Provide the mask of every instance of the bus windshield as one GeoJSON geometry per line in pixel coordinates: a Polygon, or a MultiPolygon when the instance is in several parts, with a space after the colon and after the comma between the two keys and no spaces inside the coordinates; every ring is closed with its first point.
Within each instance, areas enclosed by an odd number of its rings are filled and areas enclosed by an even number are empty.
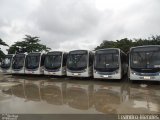
{"type": "Polygon", "coordinates": [[[71,70],[82,70],[86,68],[87,66],[87,57],[88,59],[87,55],[88,55],[87,51],[74,51],[70,52],[68,57],[67,64],[67,68],[71,70]]]}
{"type": "Polygon", "coordinates": [[[160,47],[144,47],[140,48],[133,48],[133,49],[130,54],[131,59],[130,57],[131,62],[130,60],[131,66],[133,68],[139,68],[146,69],[150,69],[155,68],[153,69],[159,68],[160,70],[160,47]]]}
{"type": "Polygon", "coordinates": [[[1,68],[8,69],[10,68],[13,55],[6,55],[4,59],[3,59],[1,64],[1,68]]]}
{"type": "Polygon", "coordinates": [[[12,66],[13,69],[20,69],[24,66],[25,54],[18,54],[14,56],[12,66]]]}
{"type": "Polygon", "coordinates": [[[61,66],[62,52],[52,52],[54,53],[50,53],[46,55],[45,59],[45,63],[44,64],[45,68],[50,70],[53,69],[59,69],[61,66]]]}
{"type": "Polygon", "coordinates": [[[39,67],[40,61],[40,53],[32,53],[28,55],[27,54],[26,61],[26,68],[29,69],[35,69],[39,67]]]}
{"type": "Polygon", "coordinates": [[[112,70],[113,69],[118,69],[119,67],[119,54],[118,50],[100,50],[96,52],[95,55],[95,63],[94,61],[95,65],[95,69],[100,70],[98,71],[103,71],[103,72],[112,70]]]}

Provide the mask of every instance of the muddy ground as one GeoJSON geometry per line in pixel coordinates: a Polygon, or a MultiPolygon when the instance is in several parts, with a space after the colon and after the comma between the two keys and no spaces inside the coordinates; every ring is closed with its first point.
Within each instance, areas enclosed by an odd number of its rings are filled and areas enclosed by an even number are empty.
{"type": "Polygon", "coordinates": [[[26,76],[28,75],[20,76],[4,75],[0,74],[0,113],[25,113],[27,114],[32,113],[39,114],[43,113],[66,114],[107,114],[114,113],[122,114],[127,113],[131,114],[142,113],[148,114],[152,113],[155,114],[160,113],[160,86],[159,82],[138,82],[130,83],[125,77],[122,81],[116,80],[97,80],[90,78],[83,79],[59,77],[57,78],[45,76],[26,76]]]}

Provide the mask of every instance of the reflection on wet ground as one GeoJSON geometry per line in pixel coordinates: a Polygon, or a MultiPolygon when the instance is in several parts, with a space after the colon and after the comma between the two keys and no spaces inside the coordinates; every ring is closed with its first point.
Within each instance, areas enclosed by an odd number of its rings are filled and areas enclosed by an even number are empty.
{"type": "Polygon", "coordinates": [[[0,75],[0,113],[47,113],[66,114],[75,113],[75,114],[79,113],[90,114],[97,114],[122,113],[120,114],[127,113],[160,113],[160,89],[159,84],[147,84],[147,86],[141,86],[140,83],[130,83],[126,80],[113,82],[113,80],[111,81],[86,79],[62,78],[38,77],[17,76],[5,75],[0,75]]]}

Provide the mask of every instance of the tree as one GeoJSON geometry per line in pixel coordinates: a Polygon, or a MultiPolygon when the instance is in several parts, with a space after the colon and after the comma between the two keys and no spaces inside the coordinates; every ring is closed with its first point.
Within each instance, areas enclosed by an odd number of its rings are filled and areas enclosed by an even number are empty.
{"type": "Polygon", "coordinates": [[[129,47],[133,46],[133,44],[132,40],[127,39],[129,38],[124,38],[124,39],[113,41],[106,41],[106,40],[101,43],[100,45],[95,48],[95,50],[99,49],[110,48],[119,48],[125,52],[126,52],[131,48],[129,47]]]}
{"type": "Polygon", "coordinates": [[[133,47],[134,45],[131,39],[130,41],[128,38],[123,38],[125,39],[117,40],[115,46],[116,48],[120,48],[122,50],[127,53],[129,51],[130,47],[133,47]]]}
{"type": "Polygon", "coordinates": [[[155,35],[157,36],[152,36],[147,39],[141,39],[143,38],[135,39],[130,39],[126,38],[119,40],[114,41],[110,41],[104,40],[100,45],[95,48],[95,50],[99,49],[110,48],[119,48],[125,52],[127,53],[131,47],[139,46],[148,45],[160,45],[160,35],[155,35]]]}
{"type": "Polygon", "coordinates": [[[9,46],[3,41],[0,37],[0,45],[7,46],[9,46]]]}
{"type": "MultiPolygon", "coordinates": [[[[5,46],[9,46],[3,41],[0,37],[0,45],[5,46]]],[[[2,57],[3,58],[5,55],[1,49],[0,47],[0,62],[2,57]]]]}
{"type": "Polygon", "coordinates": [[[23,41],[19,41],[14,43],[8,50],[9,55],[10,54],[13,54],[17,52],[21,52],[22,53],[26,52],[28,53],[33,52],[37,52],[48,51],[51,49],[49,48],[45,45],[38,43],[40,42],[39,37],[33,37],[29,35],[25,35],[25,37],[23,41]]]}
{"type": "Polygon", "coordinates": [[[113,41],[104,40],[100,45],[95,48],[95,50],[107,48],[113,48],[115,46],[115,42],[113,41]]]}

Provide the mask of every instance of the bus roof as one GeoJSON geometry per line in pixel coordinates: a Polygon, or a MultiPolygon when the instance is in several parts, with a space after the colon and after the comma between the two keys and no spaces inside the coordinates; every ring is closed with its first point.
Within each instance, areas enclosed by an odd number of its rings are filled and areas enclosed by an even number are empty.
{"type": "Polygon", "coordinates": [[[14,56],[16,54],[7,54],[4,56],[14,56]]]}
{"type": "Polygon", "coordinates": [[[32,54],[41,54],[41,55],[45,53],[39,52],[30,52],[32,53],[28,53],[27,55],[32,54]]]}
{"type": "Polygon", "coordinates": [[[22,54],[27,55],[27,53],[18,53],[14,55],[21,55],[22,54]]]}
{"type": "Polygon", "coordinates": [[[78,50],[73,50],[68,52],[71,53],[69,52],[79,51],[85,51],[90,52],[91,50],[80,49],[78,50]]]}
{"type": "Polygon", "coordinates": [[[99,49],[95,51],[96,53],[96,51],[105,50],[118,50],[123,53],[125,54],[127,53],[123,52],[120,48],[106,48],[102,49],[99,49]]]}
{"type": "Polygon", "coordinates": [[[130,51],[133,49],[137,48],[150,47],[160,47],[160,45],[144,45],[142,46],[138,46],[132,47],[131,46],[130,51]]]}
{"type": "Polygon", "coordinates": [[[50,53],[59,52],[66,53],[68,52],[62,51],[51,51],[47,52],[47,54],[50,53]]]}
{"type": "Polygon", "coordinates": [[[122,50],[119,48],[106,48],[102,49],[99,49],[95,51],[104,50],[113,50],[111,49],[116,50],[122,50]]]}

